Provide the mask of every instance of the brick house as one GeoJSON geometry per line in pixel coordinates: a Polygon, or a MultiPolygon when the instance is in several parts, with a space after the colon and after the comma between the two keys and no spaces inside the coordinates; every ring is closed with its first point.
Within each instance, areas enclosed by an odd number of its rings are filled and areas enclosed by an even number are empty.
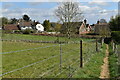
{"type": "Polygon", "coordinates": [[[79,28],[79,34],[81,35],[82,34],[86,34],[91,32],[92,30],[93,32],[93,28],[95,28],[90,25],[85,23],[87,23],[87,19],[86,21],[85,19],[79,28]]]}

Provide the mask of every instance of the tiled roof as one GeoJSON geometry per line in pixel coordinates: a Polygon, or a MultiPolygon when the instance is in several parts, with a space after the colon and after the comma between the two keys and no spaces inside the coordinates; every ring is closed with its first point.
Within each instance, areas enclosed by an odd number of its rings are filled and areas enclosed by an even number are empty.
{"type": "Polygon", "coordinates": [[[18,30],[18,28],[16,24],[6,24],[4,27],[5,30],[18,30]]]}
{"type": "Polygon", "coordinates": [[[20,21],[19,26],[29,26],[27,27],[32,26],[32,22],[21,22],[20,21]]]}

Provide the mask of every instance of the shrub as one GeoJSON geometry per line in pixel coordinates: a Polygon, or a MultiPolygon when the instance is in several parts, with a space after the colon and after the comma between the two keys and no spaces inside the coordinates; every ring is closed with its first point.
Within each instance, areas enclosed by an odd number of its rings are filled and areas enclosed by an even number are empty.
{"type": "Polygon", "coordinates": [[[99,34],[93,33],[88,33],[85,35],[97,35],[99,34]]]}
{"type": "Polygon", "coordinates": [[[120,43],[120,31],[112,31],[111,35],[113,40],[117,43],[120,43]]]}
{"type": "Polygon", "coordinates": [[[106,38],[104,39],[104,43],[109,44],[111,41],[112,40],[111,37],[110,38],[106,38]]]}
{"type": "Polygon", "coordinates": [[[31,33],[31,29],[25,29],[27,30],[23,30],[22,33],[25,34],[30,34],[31,33]]]}
{"type": "Polygon", "coordinates": [[[20,30],[15,30],[14,33],[22,33],[22,31],[20,30]]]}

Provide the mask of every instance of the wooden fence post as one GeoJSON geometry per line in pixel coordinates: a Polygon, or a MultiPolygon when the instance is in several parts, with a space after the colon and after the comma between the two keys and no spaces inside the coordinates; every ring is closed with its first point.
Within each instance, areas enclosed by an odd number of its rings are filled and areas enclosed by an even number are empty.
{"type": "Polygon", "coordinates": [[[70,66],[69,64],[69,78],[71,75],[71,71],[70,73],[71,69],[70,71],[70,66]]]}
{"type": "Polygon", "coordinates": [[[96,37],[96,51],[98,52],[98,42],[97,41],[98,41],[96,37]]]}
{"type": "Polygon", "coordinates": [[[62,65],[62,50],[61,43],[59,44],[60,50],[60,71],[61,73],[62,65]]]}
{"type": "Polygon", "coordinates": [[[83,66],[83,62],[82,51],[82,40],[80,40],[80,65],[81,69],[83,66]]]}
{"type": "Polygon", "coordinates": [[[114,41],[112,47],[113,45],[113,52],[115,52],[115,44],[114,41]]]}

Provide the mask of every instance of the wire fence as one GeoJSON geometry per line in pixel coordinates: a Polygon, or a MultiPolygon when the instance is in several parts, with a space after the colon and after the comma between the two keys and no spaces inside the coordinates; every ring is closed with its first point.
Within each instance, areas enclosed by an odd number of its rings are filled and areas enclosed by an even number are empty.
{"type": "MultiPolygon", "coordinates": [[[[98,50],[100,45],[100,44],[97,43],[96,40],[93,40],[89,41],[83,41],[82,43],[73,41],[74,42],[62,43],[48,46],[32,48],[20,50],[6,52],[0,53],[5,57],[3,58],[8,58],[12,60],[12,57],[10,56],[19,56],[21,57],[19,58],[24,60],[19,61],[18,59],[13,58],[13,63],[5,62],[9,59],[3,59],[4,63],[3,64],[3,72],[0,76],[6,77],[7,76],[12,75],[16,75],[17,73],[21,74],[20,73],[28,72],[30,69],[31,74],[26,76],[38,78],[57,77],[62,77],[71,78],[80,68],[81,70],[80,64],[84,65],[81,67],[84,67],[87,62],[89,62],[92,56],[97,52],[96,48],[96,46],[98,50]],[[29,60],[30,64],[27,63],[26,59],[24,59],[23,58],[24,55],[27,58],[31,57],[30,58],[32,59],[32,56],[34,56],[37,57],[35,61],[29,60]],[[21,63],[20,62],[24,64],[20,68],[17,63],[21,63]],[[23,55],[22,53],[26,53],[26,51],[30,54],[28,55],[29,54],[25,54],[23,55]],[[13,65],[13,68],[9,69],[10,67],[8,66],[12,66],[13,65]],[[16,59],[16,67],[14,63],[14,62],[16,59]],[[20,53],[22,54],[12,54],[13,53],[20,53]],[[38,54],[41,57],[39,58],[38,59],[38,54]],[[12,55],[4,55],[6,54],[10,54],[12,55]],[[25,61],[26,63],[25,65],[24,63],[25,61]],[[79,46],[83,45],[82,46],[82,47],[79,46]],[[9,65],[6,64],[9,63],[9,65]],[[82,49],[82,53],[81,51],[82,49]],[[29,55],[33,55],[31,56],[29,55]],[[23,68],[24,70],[23,72],[23,68]],[[83,55],[80,55],[81,54],[83,55]]],[[[24,77],[25,77],[25,75],[21,76],[24,77]]]]}
{"type": "Polygon", "coordinates": [[[120,75],[120,44],[119,44],[117,45],[116,46],[115,51],[114,51],[116,55],[117,60],[116,63],[113,64],[115,65],[117,69],[115,71],[115,75],[116,73],[119,77],[120,75]]]}

